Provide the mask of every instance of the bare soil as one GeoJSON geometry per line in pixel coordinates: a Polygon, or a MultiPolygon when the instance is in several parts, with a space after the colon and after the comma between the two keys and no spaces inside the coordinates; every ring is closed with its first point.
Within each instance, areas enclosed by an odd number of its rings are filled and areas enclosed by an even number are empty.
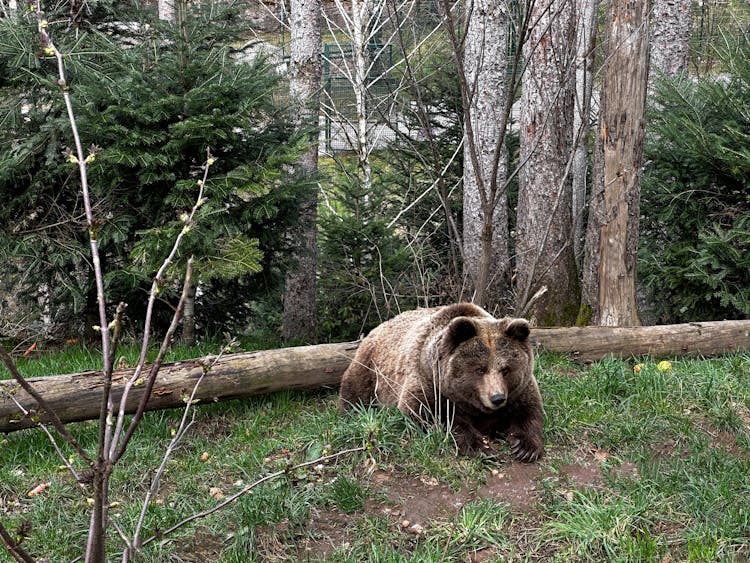
{"type": "MultiPolygon", "coordinates": [[[[352,514],[344,514],[336,510],[313,511],[307,526],[306,534],[297,545],[297,560],[316,561],[324,559],[353,539],[353,534],[357,534],[357,521],[365,517],[380,516],[386,518],[392,530],[398,530],[404,540],[401,545],[425,533],[436,523],[449,521],[457,516],[464,505],[483,498],[490,498],[507,506],[508,510],[521,517],[525,525],[534,523],[543,480],[551,481],[559,494],[566,495],[575,489],[604,487],[605,479],[603,463],[609,455],[596,449],[581,452],[574,461],[553,470],[542,463],[528,464],[512,461],[488,470],[484,483],[468,484],[457,491],[433,478],[378,468],[362,478],[373,493],[362,509],[352,514]]],[[[478,562],[492,560],[498,556],[492,548],[486,548],[467,555],[467,561],[478,562]]],[[[635,464],[624,462],[612,470],[623,476],[637,478],[638,473],[635,464]]]]}

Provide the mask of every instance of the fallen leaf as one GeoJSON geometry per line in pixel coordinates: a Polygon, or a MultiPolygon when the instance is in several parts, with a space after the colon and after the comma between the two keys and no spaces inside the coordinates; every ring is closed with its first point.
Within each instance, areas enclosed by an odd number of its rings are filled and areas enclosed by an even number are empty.
{"type": "Polygon", "coordinates": [[[35,342],[24,352],[23,356],[29,356],[37,347],[37,342],[35,342]]]}
{"type": "Polygon", "coordinates": [[[51,484],[52,483],[41,483],[29,491],[28,494],[29,497],[32,497],[41,493],[48,488],[51,484]]]}
{"type": "Polygon", "coordinates": [[[209,457],[210,459],[210,454],[207,452],[203,452],[200,457],[200,460],[204,462],[208,461],[209,457]]]}
{"type": "Polygon", "coordinates": [[[212,498],[216,500],[220,500],[224,497],[223,492],[220,488],[216,487],[212,487],[209,489],[209,493],[212,498]]]}
{"type": "Polygon", "coordinates": [[[594,450],[593,454],[595,459],[600,462],[604,462],[608,460],[610,454],[608,451],[599,449],[598,450],[594,450]]]}

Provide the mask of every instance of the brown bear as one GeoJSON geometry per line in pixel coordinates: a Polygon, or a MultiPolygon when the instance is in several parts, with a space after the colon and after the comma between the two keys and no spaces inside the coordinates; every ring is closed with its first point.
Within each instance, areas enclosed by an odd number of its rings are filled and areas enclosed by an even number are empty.
{"type": "Polygon", "coordinates": [[[468,302],[446,306],[405,312],[375,328],[361,343],[353,360],[342,378],[340,404],[342,411],[354,405],[376,403],[396,406],[424,426],[438,418],[451,429],[460,454],[495,453],[486,443],[485,436],[502,435],[509,441],[514,458],[533,463],[543,454],[542,433],[543,416],[541,395],[533,373],[533,350],[529,338],[529,324],[525,319],[506,318],[498,320],[483,309],[468,302]]]}

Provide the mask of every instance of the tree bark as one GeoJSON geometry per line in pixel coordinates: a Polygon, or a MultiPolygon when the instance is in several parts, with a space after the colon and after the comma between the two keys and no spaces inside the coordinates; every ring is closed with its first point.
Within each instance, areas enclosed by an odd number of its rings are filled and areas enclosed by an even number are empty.
{"type": "Polygon", "coordinates": [[[176,22],[176,14],[175,3],[180,0],[157,0],[157,10],[159,19],[165,21],[172,22],[176,22]]]}
{"type": "Polygon", "coordinates": [[[463,63],[459,68],[464,106],[463,240],[464,274],[469,295],[474,302],[492,311],[509,312],[510,263],[509,250],[507,189],[505,182],[507,174],[507,150],[505,142],[505,133],[507,93],[506,88],[508,18],[503,0],[475,0],[467,9],[469,19],[462,58],[463,63]]]}
{"type": "Polygon", "coordinates": [[[648,36],[649,0],[611,0],[607,14],[606,51],[600,99],[600,120],[595,159],[594,182],[589,212],[583,271],[583,300],[580,318],[588,324],[607,326],[631,326],[640,324],[636,307],[635,284],[640,205],[640,183],[645,125],[645,104],[648,79],[649,45],[648,36]]]}
{"type": "Polygon", "coordinates": [[[588,137],[590,126],[593,91],[596,37],[599,0],[577,0],[576,49],[576,90],[573,119],[574,149],[572,172],[572,203],[574,252],[577,266],[581,268],[585,234],[584,212],[586,204],[589,164],[588,137]]]}
{"type": "MultiPolygon", "coordinates": [[[[296,163],[294,173],[297,178],[314,178],[317,172],[319,93],[322,73],[320,16],[321,10],[320,0],[292,0],[290,17],[291,33],[291,73],[289,90],[298,128],[310,130],[309,147],[296,163]]],[[[294,244],[298,249],[294,257],[295,263],[287,275],[283,306],[282,337],[286,340],[315,341],[317,329],[315,303],[317,256],[317,186],[308,186],[306,193],[301,197],[299,205],[299,225],[291,234],[294,244]]]]}
{"type": "Polygon", "coordinates": [[[573,359],[583,362],[597,361],[610,356],[628,358],[628,357],[646,355],[659,357],[668,356],[710,356],[726,353],[750,350],[750,319],[737,321],[722,321],[700,322],[670,325],[619,327],[601,327],[595,326],[559,328],[533,328],[531,334],[540,346],[548,350],[571,354],[573,359]]]}
{"type": "MultiPolygon", "coordinates": [[[[740,320],[639,327],[618,327],[532,328],[531,337],[541,348],[571,354],[576,361],[596,361],[609,356],[626,357],[642,355],[665,356],[709,356],[729,352],[750,351],[750,320],[740,320]]],[[[358,346],[358,341],[227,355],[221,358],[204,379],[196,394],[201,403],[228,400],[289,389],[312,389],[338,385],[358,346]]],[[[29,382],[49,403],[64,423],[86,420],[98,417],[103,384],[101,372],[91,371],[74,374],[29,378],[29,382]]],[[[147,410],[181,407],[210,359],[186,361],[164,365],[160,370],[147,410]]],[[[0,432],[6,433],[35,426],[34,420],[22,417],[16,401],[28,410],[35,410],[35,401],[17,386],[14,380],[0,381],[0,432]]],[[[133,370],[117,370],[113,377],[114,401],[119,401],[124,383],[133,370]]],[[[144,390],[141,386],[132,388],[127,407],[128,412],[134,412],[144,390]]],[[[44,413],[36,412],[34,416],[44,421],[44,413]]]]}
{"type": "Polygon", "coordinates": [[[516,241],[516,313],[525,310],[529,299],[545,285],[548,291],[533,303],[529,313],[535,324],[551,326],[574,324],[579,308],[579,284],[573,244],[572,196],[573,118],[575,83],[575,24],[573,0],[546,0],[533,3],[530,20],[532,26],[523,47],[527,67],[522,79],[520,130],[520,162],[516,241]]]}
{"type": "Polygon", "coordinates": [[[369,123],[368,125],[369,110],[367,106],[369,55],[368,49],[369,39],[369,28],[371,24],[371,0],[351,0],[351,9],[352,33],[351,39],[354,59],[354,76],[353,85],[357,118],[357,153],[361,184],[366,200],[372,190],[372,171],[370,161],[370,154],[372,141],[368,133],[369,123]]]}
{"type": "Polygon", "coordinates": [[[651,68],[652,74],[656,71],[666,76],[674,77],[687,71],[690,58],[690,43],[692,32],[692,0],[653,0],[653,23],[651,33],[651,68]]]}
{"type": "MultiPolygon", "coordinates": [[[[337,386],[343,372],[350,363],[358,343],[326,344],[229,355],[222,357],[204,379],[195,397],[202,403],[226,400],[287,389],[314,389],[329,385],[337,386]]],[[[38,389],[63,422],[88,420],[99,416],[103,379],[100,372],[90,371],[68,375],[28,378],[31,385],[38,389]]],[[[147,410],[182,407],[203,370],[203,365],[210,363],[210,358],[205,360],[191,360],[164,365],[159,372],[147,410]]],[[[36,410],[35,401],[18,387],[14,380],[0,381],[0,433],[35,426],[30,418],[23,418],[14,401],[18,401],[28,410],[36,410]]],[[[132,374],[132,369],[114,371],[112,384],[114,404],[119,404],[124,384],[132,374]]],[[[134,412],[142,396],[145,385],[131,387],[126,412],[134,412]]],[[[44,422],[45,414],[37,411],[36,415],[44,422]]]]}
{"type": "Polygon", "coordinates": [[[188,346],[194,346],[196,342],[195,321],[195,309],[196,287],[195,280],[189,286],[184,305],[182,324],[181,343],[188,346]]]}

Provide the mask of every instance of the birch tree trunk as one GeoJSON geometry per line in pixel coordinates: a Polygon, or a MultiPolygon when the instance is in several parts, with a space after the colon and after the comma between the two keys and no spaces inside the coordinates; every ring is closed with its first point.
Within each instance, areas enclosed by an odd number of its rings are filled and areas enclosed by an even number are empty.
{"type": "Polygon", "coordinates": [[[507,173],[507,150],[505,142],[506,87],[508,15],[503,0],[474,0],[473,6],[466,7],[469,18],[463,53],[464,149],[463,200],[463,237],[464,275],[474,302],[492,311],[508,312],[509,308],[510,262],[508,243],[508,212],[506,179],[507,173]]]}
{"type": "Polygon", "coordinates": [[[692,0],[653,0],[653,22],[651,32],[651,66],[652,72],[657,71],[663,75],[672,77],[687,71],[690,58],[690,43],[692,31],[692,0]]]}
{"type": "Polygon", "coordinates": [[[579,286],[573,246],[572,195],[571,169],[573,149],[573,111],[575,84],[575,25],[573,0],[541,0],[532,4],[529,35],[523,46],[527,67],[522,79],[520,127],[520,168],[516,236],[517,291],[516,312],[526,310],[529,299],[545,285],[548,291],[534,302],[529,313],[534,323],[549,326],[574,324],[579,308],[579,286]]]}
{"type": "Polygon", "coordinates": [[[582,320],[603,326],[634,326],[640,324],[636,306],[635,286],[640,204],[640,184],[645,124],[645,108],[649,63],[649,0],[611,0],[607,15],[605,39],[605,57],[600,100],[600,119],[595,158],[594,182],[589,214],[584,259],[582,320]]]}
{"type": "Polygon", "coordinates": [[[175,22],[176,16],[175,3],[180,0],[157,0],[157,10],[159,19],[171,22],[175,22]]]}
{"type": "MultiPolygon", "coordinates": [[[[310,130],[309,147],[299,158],[295,166],[294,174],[300,178],[312,178],[317,174],[319,94],[322,70],[321,59],[320,0],[292,0],[290,19],[291,34],[290,55],[291,73],[289,90],[296,123],[299,128],[310,130]]],[[[282,324],[282,337],[287,340],[293,339],[311,341],[315,339],[317,326],[315,309],[317,236],[317,187],[310,186],[299,202],[299,226],[293,233],[298,250],[295,256],[295,264],[287,275],[282,324]]]]}
{"type": "Polygon", "coordinates": [[[584,226],[584,212],[586,204],[589,165],[588,148],[588,137],[590,126],[593,89],[597,20],[599,0],[577,0],[576,49],[576,85],[573,121],[574,143],[574,153],[572,171],[572,205],[574,240],[574,251],[577,267],[581,267],[582,263],[583,245],[585,237],[584,226]]]}
{"type": "Polygon", "coordinates": [[[368,49],[369,37],[368,28],[370,24],[370,0],[352,0],[351,4],[352,20],[352,46],[354,58],[354,89],[357,118],[357,145],[358,165],[360,169],[362,187],[365,193],[370,194],[372,187],[372,174],[370,162],[370,140],[368,134],[367,86],[369,62],[368,49]]]}

